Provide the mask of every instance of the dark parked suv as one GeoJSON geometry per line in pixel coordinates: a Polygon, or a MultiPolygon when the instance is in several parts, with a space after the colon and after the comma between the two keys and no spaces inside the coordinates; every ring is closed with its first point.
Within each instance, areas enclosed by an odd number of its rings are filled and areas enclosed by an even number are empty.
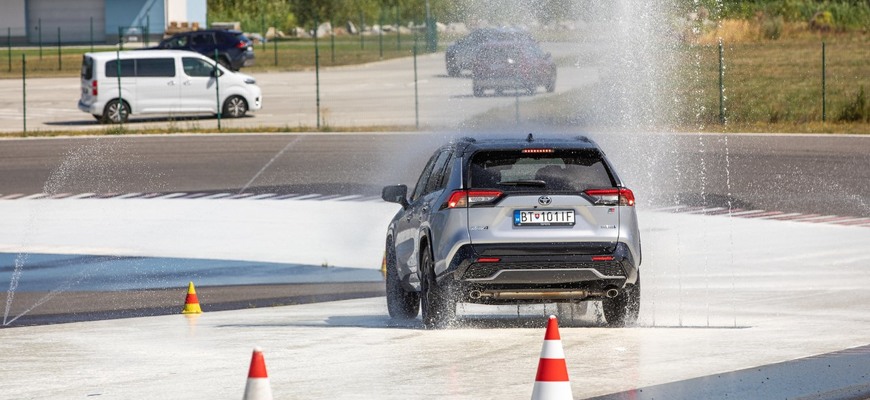
{"type": "Polygon", "coordinates": [[[602,301],[604,315],[609,325],[622,326],[636,322],[639,313],[641,247],[633,192],[624,186],[600,148],[588,138],[562,139],[536,139],[530,133],[526,139],[506,140],[485,140],[463,139],[439,148],[428,162],[409,198],[405,184],[385,187],[382,194],[383,200],[403,205],[388,227],[386,241],[386,286],[388,310],[392,318],[413,319],[421,309],[424,327],[440,327],[454,320],[457,302],[489,304],[565,303],[569,305],[589,301],[602,301]]]}
{"type": "Polygon", "coordinates": [[[178,33],[160,42],[157,48],[164,49],[176,49],[193,51],[214,59],[216,49],[218,53],[217,61],[226,68],[237,71],[242,67],[252,66],[255,60],[252,42],[241,31],[229,30],[200,30],[178,33]]]}
{"type": "Polygon", "coordinates": [[[535,42],[496,42],[480,46],[473,65],[473,94],[478,97],[483,95],[487,89],[493,89],[496,94],[501,94],[504,90],[521,91],[526,91],[530,94],[535,94],[538,88],[543,86],[547,92],[554,92],[557,73],[557,67],[550,54],[543,52],[535,42]]]}

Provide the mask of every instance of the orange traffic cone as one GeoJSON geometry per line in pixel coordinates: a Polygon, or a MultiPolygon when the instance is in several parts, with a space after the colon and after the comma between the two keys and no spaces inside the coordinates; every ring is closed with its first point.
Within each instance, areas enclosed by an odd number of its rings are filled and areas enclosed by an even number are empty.
{"type": "Polygon", "coordinates": [[[243,400],[272,400],[272,394],[262,351],[259,347],[255,347],[253,351],[250,367],[243,400]]]}
{"type": "Polygon", "coordinates": [[[198,314],[202,313],[202,311],[198,300],[193,282],[191,281],[189,285],[184,308],[181,314],[198,314]]]}
{"type": "Polygon", "coordinates": [[[558,321],[556,317],[551,315],[549,318],[542,349],[533,391],[531,399],[536,400],[573,399],[568,375],[566,362],[558,328],[558,321]]]}

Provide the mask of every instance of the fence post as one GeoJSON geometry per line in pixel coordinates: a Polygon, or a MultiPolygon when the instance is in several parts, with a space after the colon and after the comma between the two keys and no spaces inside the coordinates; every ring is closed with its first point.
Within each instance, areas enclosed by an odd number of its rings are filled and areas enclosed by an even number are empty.
{"type": "Polygon", "coordinates": [[[26,123],[27,119],[26,108],[27,110],[26,95],[26,55],[22,52],[22,89],[23,125],[23,132],[26,137],[27,125],[26,123]]]}
{"type": "MultiPolygon", "coordinates": [[[[216,95],[217,115],[217,119],[218,131],[221,131],[221,126],[222,108],[220,103],[219,84],[219,75],[220,75],[217,60],[213,66],[213,74],[215,81],[216,95]]],[[[215,61],[219,58],[218,49],[215,49],[214,53],[215,61]]]]}
{"type": "Polygon", "coordinates": [[[118,27],[118,33],[119,47],[122,51],[123,49],[123,27],[121,26],[118,27]]]}
{"type": "Polygon", "coordinates": [[[417,62],[417,47],[416,34],[413,49],[414,80],[415,106],[415,126],[418,131],[419,129],[419,112],[418,89],[418,85],[417,62]]]}
{"type": "Polygon", "coordinates": [[[122,95],[121,76],[122,69],[121,66],[120,53],[120,49],[116,49],[116,59],[117,73],[118,95],[118,115],[120,127],[121,132],[123,130],[123,126],[124,120],[123,116],[124,104],[122,95]]]}
{"type": "Polygon", "coordinates": [[[38,39],[39,53],[39,57],[40,61],[41,61],[43,57],[42,42],[42,27],[41,18],[39,18],[38,21],[38,39]]]}
{"type": "Polygon", "coordinates": [[[396,6],[396,21],[397,43],[397,51],[401,51],[401,42],[400,25],[400,21],[399,6],[397,1],[396,6]]]}
{"type": "Polygon", "coordinates": [[[824,41],[822,43],[822,121],[826,123],[826,45],[824,41]]]}
{"type": "Polygon", "coordinates": [[[383,25],[383,12],[381,12],[379,23],[379,58],[383,60],[383,30],[384,32],[383,25]]]}
{"type": "Polygon", "coordinates": [[[278,64],[277,45],[277,37],[275,38],[273,38],[273,49],[274,61],[274,65],[277,66],[278,64]]]}
{"type": "Polygon", "coordinates": [[[93,28],[93,17],[90,17],[90,34],[89,38],[90,48],[90,52],[93,52],[94,50],[93,45],[94,47],[93,28]]]}
{"type": "Polygon", "coordinates": [[[12,62],[11,41],[11,27],[7,27],[7,45],[8,67],[8,71],[11,72],[12,62]]]}
{"type": "Polygon", "coordinates": [[[321,127],[320,106],[320,96],[319,73],[319,58],[318,31],[316,28],[319,24],[318,20],[315,18],[314,40],[315,48],[315,61],[316,83],[316,124],[318,131],[321,127]]]}
{"type": "MultiPolygon", "coordinates": [[[[335,63],[335,30],[333,25],[333,29],[331,31],[331,64],[334,65],[335,63]]],[[[330,21],[330,25],[332,26],[332,21],[330,21]]]]}
{"type": "Polygon", "coordinates": [[[724,100],[724,66],[723,43],[720,37],[719,44],[719,119],[721,125],[726,123],[725,115],[724,100]]]}
{"type": "Polygon", "coordinates": [[[365,23],[364,16],[361,10],[360,12],[360,25],[359,29],[360,41],[360,49],[364,51],[364,35],[363,35],[365,23]]]}
{"type": "Polygon", "coordinates": [[[62,58],[61,37],[61,27],[57,27],[57,41],[58,63],[58,71],[62,71],[62,58]]]}

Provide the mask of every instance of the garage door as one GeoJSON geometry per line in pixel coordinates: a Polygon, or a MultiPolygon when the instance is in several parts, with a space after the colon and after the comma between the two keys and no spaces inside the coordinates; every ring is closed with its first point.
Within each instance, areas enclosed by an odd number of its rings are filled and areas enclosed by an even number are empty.
{"type": "Polygon", "coordinates": [[[58,26],[61,30],[61,42],[68,43],[89,43],[91,35],[91,20],[93,20],[93,33],[95,42],[105,42],[105,0],[27,0],[27,18],[28,38],[31,44],[39,44],[40,36],[40,25],[42,29],[41,40],[43,44],[57,42],[58,26]]]}

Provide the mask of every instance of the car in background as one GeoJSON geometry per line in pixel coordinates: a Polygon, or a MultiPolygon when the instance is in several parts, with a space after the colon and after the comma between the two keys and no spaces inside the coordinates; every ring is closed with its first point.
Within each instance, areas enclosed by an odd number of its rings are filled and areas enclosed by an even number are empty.
{"type": "Polygon", "coordinates": [[[226,68],[235,71],[254,65],[255,57],[253,44],[242,32],[234,30],[201,30],[178,33],[161,41],[156,48],[161,49],[187,50],[196,52],[215,60],[215,51],[217,50],[217,61],[226,68]]]}
{"type": "Polygon", "coordinates": [[[550,54],[543,52],[535,42],[493,42],[480,47],[474,61],[472,69],[473,87],[474,96],[483,96],[486,90],[491,89],[497,94],[501,94],[504,90],[526,91],[530,94],[535,94],[538,88],[543,86],[547,92],[554,92],[557,73],[557,67],[550,54]]]}
{"type": "Polygon", "coordinates": [[[605,321],[612,326],[625,326],[637,322],[640,303],[640,282],[641,246],[633,192],[622,182],[602,150],[589,138],[538,139],[529,134],[527,138],[505,138],[481,140],[466,138],[445,145],[435,151],[424,168],[414,189],[409,194],[407,185],[386,186],[382,192],[382,199],[402,206],[387,228],[385,258],[387,303],[389,315],[395,319],[414,319],[421,310],[424,327],[437,328],[449,325],[455,316],[457,303],[504,305],[553,303],[566,306],[567,313],[589,301],[601,301],[605,321]]]}
{"type": "Polygon", "coordinates": [[[260,109],[262,100],[261,90],[253,77],[232,71],[199,54],[182,50],[135,50],[137,51],[87,53],[83,55],[81,71],[81,93],[77,108],[94,116],[98,121],[106,123],[124,123],[130,114],[158,114],[205,113],[216,114],[220,111],[222,116],[236,118],[244,116],[247,112],[260,109]]]}
{"type": "Polygon", "coordinates": [[[507,28],[478,28],[469,33],[468,35],[448,46],[445,53],[447,74],[452,77],[459,76],[463,72],[471,69],[473,64],[474,59],[480,47],[488,43],[505,41],[510,42],[535,42],[529,33],[522,30],[507,28]]]}

